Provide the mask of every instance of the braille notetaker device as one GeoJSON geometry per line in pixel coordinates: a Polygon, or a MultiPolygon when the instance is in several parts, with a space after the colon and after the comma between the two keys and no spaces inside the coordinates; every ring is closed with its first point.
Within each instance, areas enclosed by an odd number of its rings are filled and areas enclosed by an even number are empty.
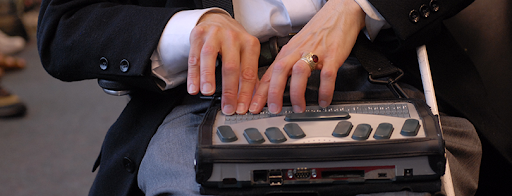
{"type": "Polygon", "coordinates": [[[225,116],[220,110],[220,104],[213,102],[199,128],[198,146],[196,153],[196,181],[201,184],[201,194],[244,195],[263,195],[275,192],[296,191],[343,195],[349,195],[355,193],[410,190],[431,192],[440,190],[440,177],[444,174],[445,168],[444,144],[437,119],[423,100],[398,99],[397,100],[365,101],[336,103],[326,108],[315,106],[307,106],[305,113],[293,113],[292,107],[284,106],[280,114],[270,114],[266,108],[259,114],[252,114],[225,116]]]}

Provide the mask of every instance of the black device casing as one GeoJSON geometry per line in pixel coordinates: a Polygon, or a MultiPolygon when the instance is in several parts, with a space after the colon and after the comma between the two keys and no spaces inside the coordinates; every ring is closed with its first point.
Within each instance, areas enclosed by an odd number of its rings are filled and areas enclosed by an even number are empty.
{"type": "Polygon", "coordinates": [[[201,186],[201,194],[246,195],[264,195],[275,192],[284,192],[297,193],[301,192],[325,195],[335,194],[340,195],[356,193],[409,190],[416,191],[436,192],[440,190],[440,177],[444,175],[446,162],[444,142],[437,116],[433,115],[429,107],[423,100],[407,99],[399,99],[395,100],[383,100],[339,102],[332,104],[356,104],[377,102],[381,103],[406,102],[414,105],[422,121],[426,137],[419,138],[399,139],[372,141],[358,141],[338,143],[252,145],[212,145],[213,125],[221,104],[213,101],[199,127],[195,164],[196,180],[201,186]],[[427,156],[431,169],[437,174],[430,176],[423,176],[419,178],[407,179],[397,176],[396,182],[371,184],[370,183],[356,184],[311,185],[291,186],[252,187],[250,183],[244,182],[240,188],[220,188],[216,183],[208,182],[213,170],[213,165],[217,163],[254,163],[313,162],[383,159],[403,158],[418,156],[427,156]],[[340,189],[349,190],[341,194],[340,189]]]}

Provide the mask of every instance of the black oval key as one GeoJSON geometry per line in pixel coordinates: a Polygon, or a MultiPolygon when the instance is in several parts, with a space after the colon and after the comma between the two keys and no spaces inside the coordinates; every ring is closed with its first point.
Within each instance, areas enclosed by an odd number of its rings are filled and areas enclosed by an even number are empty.
{"type": "Polygon", "coordinates": [[[217,136],[219,137],[222,142],[232,142],[237,140],[238,139],[231,127],[227,125],[224,125],[217,127],[217,136]]]}
{"type": "Polygon", "coordinates": [[[388,123],[380,123],[375,132],[374,137],[376,139],[389,139],[393,130],[394,129],[392,124],[388,123]]]}
{"type": "Polygon", "coordinates": [[[349,135],[353,127],[352,123],[348,121],[340,121],[336,126],[332,134],[335,137],[345,137],[349,135]]]}
{"type": "Polygon", "coordinates": [[[281,143],[286,141],[287,140],[286,138],[279,128],[275,127],[270,127],[266,129],[265,134],[266,135],[270,142],[275,143],[281,143]]]}
{"type": "Polygon", "coordinates": [[[284,126],[284,129],[288,136],[293,139],[297,139],[304,138],[306,136],[305,134],[299,125],[295,123],[289,123],[284,126]]]}
{"type": "Polygon", "coordinates": [[[407,119],[404,123],[404,124],[401,131],[401,135],[406,136],[416,136],[419,130],[420,125],[418,120],[414,119],[407,119]]]}
{"type": "Polygon", "coordinates": [[[367,124],[359,124],[355,129],[355,130],[352,136],[352,139],[357,140],[367,140],[372,130],[372,129],[371,125],[367,124]]]}
{"type": "Polygon", "coordinates": [[[265,141],[263,137],[259,131],[258,129],[254,128],[248,128],[244,130],[244,134],[243,134],[247,141],[251,144],[260,144],[264,142],[265,141]]]}

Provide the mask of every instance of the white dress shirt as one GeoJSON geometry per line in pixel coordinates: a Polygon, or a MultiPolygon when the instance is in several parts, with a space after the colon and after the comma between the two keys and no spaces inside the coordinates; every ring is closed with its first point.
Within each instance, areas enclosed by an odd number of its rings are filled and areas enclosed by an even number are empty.
{"type": "MultiPolygon", "coordinates": [[[[270,38],[276,36],[285,36],[299,31],[321,8],[325,4],[325,0],[233,0],[233,8],[235,19],[245,28],[247,32],[256,37],[262,42],[266,41],[270,38]]],[[[163,32],[158,46],[151,58],[152,62],[152,72],[159,87],[163,90],[171,89],[185,82],[187,78],[188,58],[190,47],[189,41],[191,32],[203,14],[210,12],[229,13],[219,8],[209,8],[207,9],[191,10],[181,11],[177,13],[170,19],[163,32]]],[[[365,20],[366,24],[365,33],[369,39],[374,39],[381,29],[390,27],[387,23],[372,5],[366,0],[355,0],[367,15],[365,20]]]]}

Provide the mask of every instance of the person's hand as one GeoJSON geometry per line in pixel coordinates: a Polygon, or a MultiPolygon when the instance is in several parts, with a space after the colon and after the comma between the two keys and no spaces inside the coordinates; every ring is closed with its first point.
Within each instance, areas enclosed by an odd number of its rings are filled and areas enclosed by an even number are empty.
{"type": "Polygon", "coordinates": [[[304,28],[289,41],[281,50],[274,61],[263,76],[253,97],[249,111],[252,113],[260,113],[266,101],[270,112],[275,114],[280,112],[282,108],[283,96],[288,78],[291,74],[290,83],[290,98],[294,112],[304,112],[306,104],[305,97],[305,92],[308,79],[311,74],[311,70],[309,66],[305,61],[301,60],[302,56],[311,52],[318,56],[318,63],[316,69],[321,70],[320,79],[321,82],[319,90],[319,106],[326,107],[331,103],[334,90],[337,72],[350,53],[354,45],[360,31],[365,25],[365,14],[357,3],[352,0],[330,0],[323,7],[307,24],[304,28]]]}
{"type": "Polygon", "coordinates": [[[206,13],[199,21],[197,25],[191,32],[190,41],[191,46],[189,56],[188,65],[187,88],[189,94],[194,95],[200,92],[204,95],[211,95],[215,93],[215,72],[216,60],[218,55],[222,55],[222,96],[221,107],[224,114],[230,115],[235,113],[244,114],[247,112],[255,87],[258,81],[257,69],[260,50],[260,44],[258,39],[246,32],[243,26],[226,14],[218,13],[206,13]]]}

